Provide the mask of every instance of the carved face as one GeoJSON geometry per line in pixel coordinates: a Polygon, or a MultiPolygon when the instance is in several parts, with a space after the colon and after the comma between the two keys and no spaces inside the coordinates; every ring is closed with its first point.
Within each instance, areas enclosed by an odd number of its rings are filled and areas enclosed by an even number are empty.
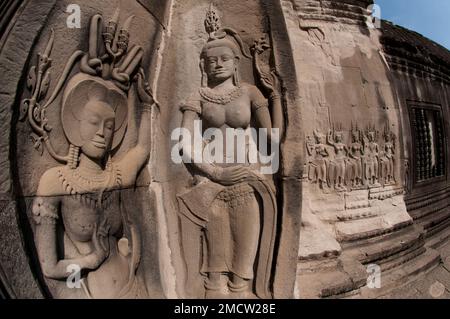
{"type": "Polygon", "coordinates": [[[208,49],[206,53],[205,62],[205,70],[208,76],[208,80],[217,81],[222,81],[226,80],[230,78],[235,74],[238,61],[233,52],[230,48],[226,47],[214,47],[208,49]]]}
{"type": "Polygon", "coordinates": [[[83,110],[80,122],[80,131],[83,144],[81,147],[82,152],[89,157],[95,159],[103,159],[111,147],[111,144],[114,132],[115,120],[115,114],[112,108],[106,103],[99,101],[92,101],[87,103],[83,110]]]}
{"type": "Polygon", "coordinates": [[[343,138],[342,134],[336,134],[336,137],[335,138],[337,143],[341,143],[343,139],[343,138]]]}
{"type": "Polygon", "coordinates": [[[375,138],[375,133],[373,132],[369,132],[368,134],[368,138],[370,142],[374,142],[375,138]]]}
{"type": "Polygon", "coordinates": [[[352,141],[356,143],[357,142],[359,142],[359,134],[357,132],[353,132],[352,135],[352,141]]]}

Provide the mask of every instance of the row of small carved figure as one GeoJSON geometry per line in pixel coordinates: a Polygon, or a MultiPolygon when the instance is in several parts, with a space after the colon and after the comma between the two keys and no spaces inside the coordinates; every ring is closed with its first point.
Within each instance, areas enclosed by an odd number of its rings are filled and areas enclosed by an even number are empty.
{"type": "Polygon", "coordinates": [[[314,132],[314,137],[308,136],[306,140],[308,155],[309,153],[308,168],[308,177],[311,182],[318,183],[321,189],[329,188],[333,188],[338,191],[346,191],[348,187],[352,189],[358,189],[370,186],[390,185],[395,184],[395,136],[386,125],[383,135],[383,143],[382,147],[377,143],[379,136],[379,132],[372,127],[368,127],[364,132],[358,129],[350,129],[352,142],[347,145],[344,141],[344,133],[341,126],[337,129],[329,130],[326,136],[316,129],[314,132]]]}

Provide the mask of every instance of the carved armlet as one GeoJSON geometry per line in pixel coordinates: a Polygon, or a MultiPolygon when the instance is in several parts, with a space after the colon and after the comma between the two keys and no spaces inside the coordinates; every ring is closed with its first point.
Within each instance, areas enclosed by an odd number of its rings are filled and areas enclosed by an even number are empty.
{"type": "Polygon", "coordinates": [[[269,105],[268,105],[267,101],[263,102],[257,102],[253,101],[252,103],[253,105],[253,109],[255,112],[261,108],[268,108],[269,105]]]}
{"type": "Polygon", "coordinates": [[[42,224],[56,224],[59,218],[57,209],[55,205],[44,198],[39,197],[34,200],[32,210],[34,220],[37,225],[42,224]]]}
{"type": "Polygon", "coordinates": [[[185,104],[180,107],[180,110],[183,112],[187,111],[191,111],[196,113],[200,115],[202,113],[201,106],[197,105],[189,104],[185,104]]]}

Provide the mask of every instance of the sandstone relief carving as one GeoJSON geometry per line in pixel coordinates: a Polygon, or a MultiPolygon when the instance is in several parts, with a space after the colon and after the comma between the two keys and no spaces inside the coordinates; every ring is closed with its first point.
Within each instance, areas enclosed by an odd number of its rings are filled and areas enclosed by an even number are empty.
{"type": "Polygon", "coordinates": [[[377,141],[379,140],[379,133],[372,124],[367,127],[364,132],[352,123],[349,133],[352,142],[347,145],[344,140],[344,131],[341,124],[328,131],[326,138],[327,144],[325,144],[325,136],[317,130],[313,131],[314,139],[308,135],[305,142],[309,157],[308,164],[308,178],[311,183],[316,184],[326,193],[332,190],[339,192],[346,192],[354,190],[386,186],[396,184],[395,173],[395,145],[396,137],[387,124],[383,133],[383,143],[380,147],[377,141]]]}
{"type": "Polygon", "coordinates": [[[387,125],[383,133],[384,141],[383,151],[381,155],[380,176],[383,185],[390,184],[394,184],[395,182],[394,174],[395,154],[395,136],[389,129],[387,125]]]}
{"type": "Polygon", "coordinates": [[[35,225],[35,242],[42,271],[46,278],[63,282],[78,268],[80,272],[82,289],[62,289],[54,297],[101,298],[144,298],[148,296],[144,281],[137,271],[140,262],[141,252],[140,232],[136,226],[136,221],[131,219],[121,195],[121,191],[134,185],[138,173],[149,157],[151,141],[150,123],[152,110],[156,105],[149,88],[141,64],[144,49],[135,45],[131,47],[129,29],[133,17],[128,18],[123,25],[119,26],[119,10],[114,15],[105,25],[101,15],[96,15],[91,18],[88,52],[76,51],[70,57],[50,97],[45,100],[50,82],[51,53],[54,39],[53,34],[44,53],[39,55],[38,64],[30,69],[27,85],[33,95],[24,101],[22,109],[22,119],[26,120],[32,128],[34,145],[42,154],[45,148],[54,159],[64,165],[51,168],[41,177],[32,209],[35,225]],[[141,118],[137,145],[133,148],[119,161],[114,160],[113,153],[119,148],[127,130],[130,104],[136,102],[128,95],[132,90],[136,90],[141,118]],[[70,145],[67,155],[58,155],[51,143],[52,128],[45,115],[56,110],[48,108],[62,90],[61,120],[66,139],[70,145]],[[68,80],[72,70],[77,70],[76,64],[80,69],[68,80]]]}
{"type": "Polygon", "coordinates": [[[334,159],[330,162],[329,169],[329,180],[335,189],[339,191],[345,190],[344,186],[346,173],[347,161],[348,148],[343,142],[343,136],[342,125],[339,125],[339,129],[333,129],[333,131],[330,130],[327,136],[327,141],[334,149],[335,154],[334,159]]]}
{"type": "Polygon", "coordinates": [[[309,179],[314,183],[318,183],[320,188],[323,189],[328,186],[328,175],[329,157],[330,155],[327,148],[325,144],[325,136],[320,131],[314,130],[314,140],[309,135],[306,140],[308,153],[310,157],[308,172],[309,179]]]}
{"type": "Polygon", "coordinates": [[[202,78],[201,85],[180,108],[183,113],[182,127],[193,133],[197,121],[201,122],[203,132],[212,132],[200,142],[204,149],[213,143],[226,154],[209,162],[192,161],[194,145],[183,144],[184,162],[195,178],[195,184],[185,192],[178,195],[181,226],[181,244],[187,272],[185,287],[190,297],[211,298],[272,298],[271,280],[277,220],[277,199],[272,174],[262,174],[259,163],[250,161],[251,133],[245,139],[246,152],[242,158],[227,155],[231,148],[232,154],[238,154],[240,150],[227,134],[227,129],[243,131],[259,128],[267,129],[266,135],[272,146],[272,152],[279,147],[279,138],[283,135],[284,125],[279,79],[275,69],[268,69],[269,64],[264,61],[262,55],[270,49],[269,41],[257,40],[249,53],[237,32],[230,28],[221,26],[217,12],[211,7],[207,13],[205,23],[208,39],[201,52],[200,63],[202,78]],[[240,81],[240,63],[244,59],[253,59],[253,65],[259,87],[240,81]]]}
{"type": "Polygon", "coordinates": [[[378,131],[376,131],[374,127],[369,126],[366,130],[364,138],[364,143],[365,155],[364,160],[365,174],[365,178],[368,184],[374,186],[378,186],[379,174],[379,153],[380,151],[378,143],[376,142],[378,138],[378,131]]]}
{"type": "Polygon", "coordinates": [[[352,122],[351,133],[352,142],[349,149],[349,161],[348,161],[350,168],[350,173],[349,171],[351,183],[352,188],[357,188],[363,186],[364,179],[363,178],[363,165],[362,160],[363,162],[364,151],[362,143],[361,145],[362,136],[362,132],[358,128],[357,123],[354,129],[352,122]]]}
{"type": "MultiPolygon", "coordinates": [[[[0,5],[0,116],[2,132],[0,159],[0,299],[5,298],[335,298],[440,297],[422,283],[428,273],[435,277],[442,269],[450,231],[448,156],[450,64],[450,51],[416,33],[382,20],[376,29],[366,27],[373,0],[314,0],[282,1],[248,0],[171,0],[31,1],[7,0],[0,5]],[[147,82],[164,105],[162,115],[147,82]],[[211,1],[219,10],[211,8],[203,20],[211,1]]],[[[187,303],[181,304],[169,312],[186,314],[196,312],[187,303]]]]}

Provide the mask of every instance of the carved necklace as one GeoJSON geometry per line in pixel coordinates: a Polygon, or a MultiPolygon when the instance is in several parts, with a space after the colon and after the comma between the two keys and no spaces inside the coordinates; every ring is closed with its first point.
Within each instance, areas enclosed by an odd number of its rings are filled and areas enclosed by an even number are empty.
{"type": "Polygon", "coordinates": [[[81,197],[88,197],[94,206],[103,205],[104,191],[121,185],[121,172],[115,165],[111,164],[107,168],[104,175],[103,173],[98,179],[93,179],[92,176],[86,177],[81,174],[78,170],[71,169],[66,166],[61,168],[59,171],[59,177],[66,192],[72,195],[81,195],[81,197]],[[98,193],[98,196],[95,196],[94,193],[98,193]]]}
{"type": "Polygon", "coordinates": [[[208,87],[203,87],[199,89],[199,92],[202,98],[203,98],[207,101],[212,103],[225,105],[238,98],[242,95],[242,88],[240,87],[235,87],[227,92],[221,93],[217,93],[216,90],[212,89],[208,87]]]}
{"type": "Polygon", "coordinates": [[[98,174],[93,174],[93,173],[86,170],[86,171],[80,167],[76,168],[78,169],[72,170],[72,175],[79,181],[86,185],[93,185],[98,186],[103,185],[104,187],[108,187],[109,185],[108,181],[110,181],[112,176],[113,173],[114,175],[114,168],[112,165],[108,165],[105,170],[103,170],[98,174]]]}

